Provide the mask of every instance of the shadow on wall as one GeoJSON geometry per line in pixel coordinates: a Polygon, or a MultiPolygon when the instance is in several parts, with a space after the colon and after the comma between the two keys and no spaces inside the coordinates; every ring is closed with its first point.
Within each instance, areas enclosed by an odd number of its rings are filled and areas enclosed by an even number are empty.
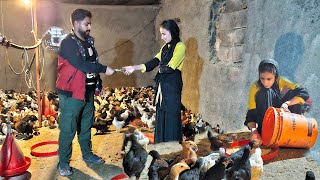
{"type": "Polygon", "coordinates": [[[274,58],[279,64],[280,74],[281,75],[289,79],[290,80],[295,82],[295,74],[299,65],[304,52],[304,48],[303,37],[293,32],[288,32],[290,33],[283,34],[277,41],[275,45],[274,58]]]}
{"type": "MultiPolygon", "coordinates": [[[[133,65],[133,59],[132,61],[133,55],[133,50],[134,44],[126,39],[119,39],[117,43],[115,45],[117,48],[115,50],[116,53],[113,61],[109,66],[114,69],[120,69],[124,66],[133,65]],[[121,43],[126,42],[125,44],[121,43]],[[121,46],[118,45],[122,44],[121,46]]],[[[136,87],[137,83],[136,84],[137,79],[136,74],[141,72],[135,72],[128,76],[125,75],[121,72],[117,72],[111,76],[102,76],[103,78],[103,83],[104,87],[112,87],[112,88],[125,86],[126,87],[136,87]]]]}
{"type": "Polygon", "coordinates": [[[203,68],[203,60],[199,55],[198,48],[198,44],[196,39],[192,37],[193,38],[189,38],[186,42],[186,57],[184,61],[182,72],[183,84],[182,101],[183,103],[187,108],[192,110],[193,112],[197,113],[199,112],[200,90],[200,85],[199,85],[202,72],[203,68]]]}

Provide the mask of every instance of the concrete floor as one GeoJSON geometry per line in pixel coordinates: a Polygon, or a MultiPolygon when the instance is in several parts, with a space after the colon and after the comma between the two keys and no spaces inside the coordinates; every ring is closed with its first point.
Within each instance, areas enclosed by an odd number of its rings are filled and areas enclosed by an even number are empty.
{"type": "MultiPolygon", "coordinates": [[[[46,179],[51,180],[79,179],[83,180],[85,179],[96,180],[101,179],[108,180],[117,175],[123,173],[122,164],[122,158],[120,154],[122,143],[123,133],[119,133],[111,129],[111,134],[103,135],[92,135],[93,152],[102,157],[106,160],[106,163],[101,165],[88,165],[82,161],[81,152],[76,137],[73,146],[73,152],[70,164],[73,168],[75,173],[69,177],[60,177],[56,169],[56,165],[58,160],[58,156],[46,157],[35,157],[30,155],[30,147],[36,143],[44,141],[57,140],[59,131],[58,129],[50,129],[45,127],[40,129],[40,134],[27,141],[16,139],[25,156],[29,156],[32,160],[31,165],[26,174],[20,176],[7,178],[0,177],[1,180],[4,179],[27,179],[31,176],[30,180],[41,180],[46,179]]],[[[260,178],[263,180],[267,180],[272,179],[277,180],[281,179],[286,180],[286,179],[297,180],[304,179],[305,171],[310,170],[314,170],[316,177],[320,177],[320,166],[314,159],[303,157],[307,150],[287,149],[281,149],[279,154],[275,161],[264,165],[264,175],[260,178]],[[284,155],[291,154],[288,160],[284,158],[284,155]]],[[[148,150],[156,150],[161,154],[165,154],[178,153],[181,149],[181,145],[177,142],[169,142],[154,145],[152,144],[148,145],[148,150]]],[[[206,134],[196,136],[196,143],[200,143],[200,139],[205,139],[206,134]]],[[[54,145],[45,149],[37,149],[40,151],[49,151],[58,148],[54,145]]],[[[147,167],[145,170],[140,179],[146,180],[147,179],[147,167]]],[[[206,148],[207,145],[203,145],[203,141],[201,141],[200,149],[206,148]]],[[[148,167],[151,161],[151,157],[149,156],[146,166],[148,167]]],[[[95,130],[91,130],[93,134],[95,133],[95,130]]],[[[3,135],[0,139],[4,139],[3,135]]]]}

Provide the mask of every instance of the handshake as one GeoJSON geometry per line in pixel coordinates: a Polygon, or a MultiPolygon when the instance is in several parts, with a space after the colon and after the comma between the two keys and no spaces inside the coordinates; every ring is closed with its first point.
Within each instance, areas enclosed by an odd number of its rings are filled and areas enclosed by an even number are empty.
{"type": "Polygon", "coordinates": [[[121,68],[123,69],[113,69],[109,67],[107,67],[105,74],[107,75],[111,75],[115,73],[116,72],[122,72],[126,75],[129,75],[136,70],[142,70],[143,68],[143,66],[141,65],[135,65],[131,66],[126,66],[121,68]]]}

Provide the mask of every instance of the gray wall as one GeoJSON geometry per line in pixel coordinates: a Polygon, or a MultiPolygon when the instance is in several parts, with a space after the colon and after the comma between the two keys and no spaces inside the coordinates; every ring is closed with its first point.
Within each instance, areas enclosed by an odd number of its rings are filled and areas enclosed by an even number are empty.
{"type": "MultiPolygon", "coordinates": [[[[320,7],[320,2],[316,0],[310,1],[293,0],[277,1],[268,0],[264,1],[255,0],[249,3],[248,20],[248,26],[246,51],[244,57],[249,63],[248,80],[253,80],[256,78],[255,73],[250,71],[252,68],[256,68],[259,62],[264,58],[273,58],[279,62],[281,74],[292,80],[304,86],[308,89],[313,101],[313,106],[310,113],[305,115],[315,118],[319,125],[320,119],[320,110],[319,102],[320,94],[319,90],[320,86],[319,82],[320,72],[319,73],[320,65],[320,36],[319,32],[320,24],[320,19],[319,15],[320,7]]],[[[320,152],[319,136],[317,143],[311,152],[311,156],[319,158],[320,152]]]]}
{"type": "MultiPolygon", "coordinates": [[[[57,3],[53,1],[39,1],[37,6],[39,37],[43,35],[50,27],[55,26],[61,27],[67,32],[71,30],[70,17],[71,12],[77,8],[82,8],[90,10],[93,14],[92,23],[93,28],[91,34],[96,40],[96,45],[97,50],[100,55],[100,62],[113,68],[121,68],[122,66],[145,62],[152,57],[158,50],[154,35],[154,19],[158,10],[158,6],[120,6],[88,5],[80,5],[57,3]]],[[[34,45],[34,40],[31,31],[31,24],[30,9],[22,5],[20,0],[3,1],[4,31],[0,23],[0,32],[10,39],[16,44],[25,45],[34,45]]],[[[20,75],[15,75],[9,68],[5,55],[5,48],[0,46],[0,59],[3,65],[0,68],[1,73],[0,78],[0,89],[12,89],[24,92],[29,90],[24,81],[24,74],[20,75]]],[[[119,73],[112,76],[108,76],[102,75],[104,86],[114,87],[129,86],[139,86],[152,85],[153,81],[149,74],[136,73],[130,77],[119,73]]],[[[41,82],[41,87],[47,90],[55,90],[56,71],[57,61],[57,54],[45,49],[44,76],[41,82]]],[[[9,56],[12,60],[10,61],[14,69],[17,71],[22,69],[20,57],[21,50],[9,48],[9,56]]],[[[29,59],[31,60],[33,51],[29,51],[29,59]]]]}
{"type": "Polygon", "coordinates": [[[235,39],[238,37],[236,30],[239,31],[246,25],[246,7],[228,5],[231,12],[226,12],[227,8],[224,2],[215,2],[211,0],[194,1],[192,0],[164,0],[162,3],[159,15],[157,19],[158,25],[163,19],[179,17],[181,20],[180,24],[182,40],[186,43],[187,49],[187,54],[183,69],[183,79],[184,83],[183,90],[183,103],[194,112],[202,114],[205,120],[209,121],[213,125],[220,124],[225,130],[236,130],[243,128],[243,124],[246,107],[246,103],[248,84],[245,75],[246,69],[243,62],[244,62],[242,55],[244,40],[244,34],[241,39],[235,39]],[[228,41],[228,33],[235,38],[228,41]],[[237,21],[233,20],[237,17],[237,21]]]}
{"type": "MultiPolygon", "coordinates": [[[[279,62],[281,74],[291,80],[307,87],[313,101],[312,111],[305,116],[314,117],[319,122],[320,118],[319,99],[320,94],[319,89],[320,66],[319,53],[320,39],[319,32],[320,20],[318,12],[320,11],[319,1],[315,0],[311,1],[291,0],[282,1],[266,0],[256,0],[252,1],[244,0],[204,0],[200,1],[188,0],[162,0],[161,10],[157,19],[158,24],[164,19],[178,17],[182,20],[180,24],[183,40],[187,46],[187,55],[183,69],[183,103],[194,111],[202,114],[205,120],[214,125],[219,123],[226,131],[245,130],[243,123],[245,119],[249,87],[258,77],[257,68],[260,61],[266,58],[273,58],[279,62]]],[[[319,157],[319,140],[314,148],[317,151],[311,151],[311,155],[319,157]]]]}

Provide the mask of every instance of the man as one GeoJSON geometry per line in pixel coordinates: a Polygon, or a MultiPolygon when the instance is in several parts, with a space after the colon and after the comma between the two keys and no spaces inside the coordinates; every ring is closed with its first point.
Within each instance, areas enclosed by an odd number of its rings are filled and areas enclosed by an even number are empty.
{"type": "Polygon", "coordinates": [[[78,139],[81,148],[83,160],[87,163],[96,164],[102,164],[106,161],[92,153],[91,133],[91,129],[94,113],[94,104],[93,106],[94,93],[101,91],[102,87],[100,77],[98,73],[104,73],[107,75],[112,75],[115,71],[111,68],[98,63],[98,55],[93,45],[95,40],[89,35],[91,28],[91,12],[83,9],[76,9],[71,15],[71,22],[73,26],[73,32],[68,35],[61,43],[58,59],[58,72],[56,86],[59,97],[60,109],[61,113],[59,117],[59,127],[60,131],[59,138],[59,147],[58,151],[59,157],[59,162],[57,167],[61,176],[69,176],[73,174],[73,171],[69,164],[72,152],[72,142],[77,131],[78,139]]]}

